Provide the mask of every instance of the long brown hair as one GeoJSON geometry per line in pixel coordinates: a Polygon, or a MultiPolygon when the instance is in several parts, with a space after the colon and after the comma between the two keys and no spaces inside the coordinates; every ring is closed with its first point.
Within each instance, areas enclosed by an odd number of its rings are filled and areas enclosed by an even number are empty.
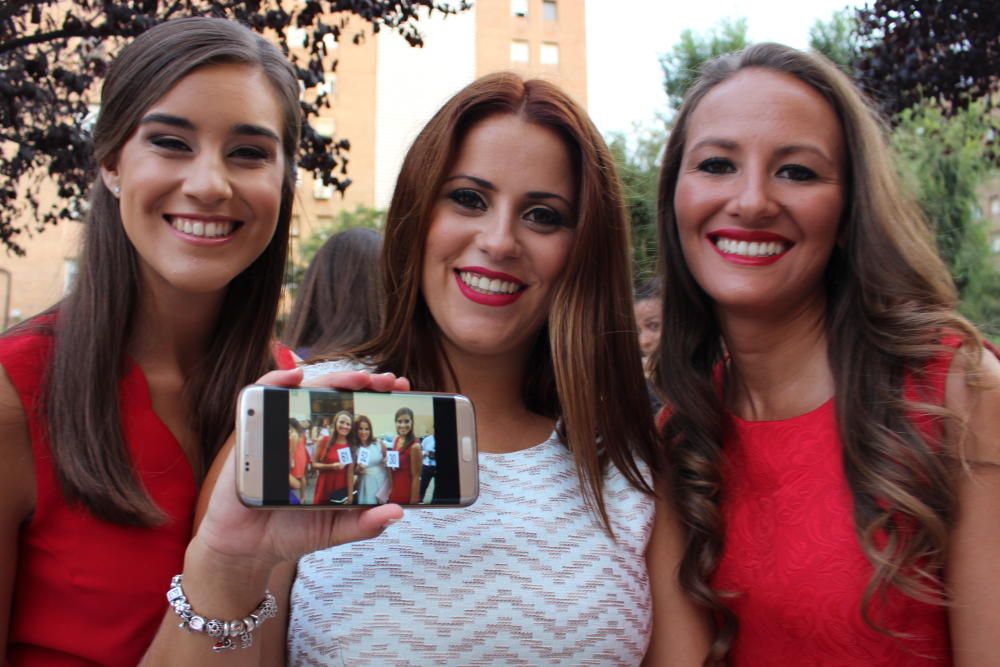
{"type": "Polygon", "coordinates": [[[735,619],[709,584],[722,554],[724,528],[720,512],[722,445],[729,418],[712,374],[723,359],[723,340],[712,300],[698,285],[684,261],[676,225],[673,199],[691,115],[708,92],[745,68],[763,68],[791,75],[821,93],[837,114],[843,128],[849,161],[845,210],[839,246],[834,250],[824,278],[827,293],[826,328],[845,471],[853,496],[855,521],[861,547],[875,569],[859,611],[869,625],[890,632],[869,616],[868,603],[875,592],[890,585],[919,600],[942,602],[941,573],[955,501],[947,448],[942,456],[908,418],[916,411],[944,414],[942,407],[909,403],[902,394],[904,373],[919,375],[927,360],[943,353],[937,339],[945,330],[961,334],[969,351],[981,344],[976,330],[955,312],[957,297],[950,275],[937,253],[929,227],[914,203],[901,191],[881,120],[846,77],[824,58],[774,44],[760,44],[707,63],[685,98],[667,145],[659,182],[658,209],[661,269],[664,275],[663,334],[655,378],[671,408],[664,430],[675,502],[689,533],[680,572],[681,584],[694,599],[715,611],[722,620],[710,658],[723,658],[735,632],[735,619]]]}
{"type": "Polygon", "coordinates": [[[308,349],[308,356],[324,356],[336,354],[370,340],[379,329],[382,309],[382,293],[377,263],[382,244],[381,237],[377,231],[365,228],[354,228],[335,234],[318,251],[309,266],[293,307],[283,338],[290,347],[301,353],[308,349]]]}
{"type": "MultiPolygon", "coordinates": [[[[294,172],[300,125],[299,88],[293,69],[276,47],[241,25],[221,19],[187,18],[164,22],[136,38],[115,60],[102,87],[100,115],[94,130],[94,157],[98,164],[108,164],[135,131],[144,111],[169,91],[181,79],[200,67],[222,63],[250,64],[266,74],[283,109],[282,147],[286,164],[277,229],[265,251],[229,284],[203,362],[185,385],[192,421],[202,446],[202,463],[206,468],[231,430],[237,391],[273,367],[270,344],[284,272],[295,180],[294,172]]],[[[98,177],[91,188],[79,273],[70,294],[53,309],[55,324],[40,326],[55,333],[54,351],[45,382],[44,402],[54,464],[65,498],[78,502],[102,519],[125,525],[154,525],[164,518],[137,478],[123,435],[117,384],[129,368],[122,351],[126,349],[142,285],[136,251],[125,235],[117,200],[98,177]]]]}
{"type": "Polygon", "coordinates": [[[609,533],[611,529],[603,498],[603,476],[609,461],[637,488],[651,493],[636,459],[658,472],[656,438],[642,372],[632,307],[629,227],[615,164],[602,138],[583,110],[555,85],[541,80],[524,80],[511,72],[483,76],[454,95],[423,128],[405,157],[388,213],[381,267],[387,301],[383,329],[373,341],[352,351],[355,357],[373,359],[378,368],[407,376],[416,389],[432,390],[458,383],[440,347],[439,333],[419,289],[431,214],[441,186],[465,136],[474,125],[490,116],[509,114],[551,130],[562,138],[571,156],[579,193],[577,226],[571,255],[553,297],[546,325],[539,334],[526,367],[522,396],[531,411],[561,420],[563,441],[573,454],[584,495],[609,533]]]}

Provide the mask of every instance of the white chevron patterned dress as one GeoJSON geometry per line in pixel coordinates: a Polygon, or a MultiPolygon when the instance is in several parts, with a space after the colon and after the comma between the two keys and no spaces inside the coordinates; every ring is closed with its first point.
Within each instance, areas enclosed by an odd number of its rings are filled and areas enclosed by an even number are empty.
{"type": "MultiPolygon", "coordinates": [[[[573,460],[554,433],[548,441],[512,454],[480,454],[480,499],[469,509],[408,510],[404,519],[376,539],[326,550],[302,558],[292,591],[288,643],[289,665],[331,666],[568,665],[638,665],[645,653],[651,628],[651,602],[644,552],[653,526],[653,500],[633,489],[616,469],[608,473],[604,495],[618,542],[612,541],[584,504],[573,460]]],[[[309,375],[341,369],[325,365],[310,369],[309,375]]]]}

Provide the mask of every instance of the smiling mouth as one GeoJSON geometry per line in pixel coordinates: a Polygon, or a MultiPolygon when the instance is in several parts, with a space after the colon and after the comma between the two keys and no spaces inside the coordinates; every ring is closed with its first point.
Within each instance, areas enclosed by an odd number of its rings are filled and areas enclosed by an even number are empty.
{"type": "Polygon", "coordinates": [[[778,256],[790,249],[790,244],[779,241],[749,241],[732,239],[724,237],[714,237],[711,241],[723,254],[749,258],[778,256]]]}
{"type": "Polygon", "coordinates": [[[243,222],[232,220],[216,220],[208,221],[176,215],[164,215],[164,219],[177,231],[192,236],[206,238],[222,238],[230,236],[241,226],[243,222]]]}
{"type": "Polygon", "coordinates": [[[475,272],[467,271],[456,271],[456,273],[463,284],[472,290],[480,294],[489,295],[514,295],[527,287],[522,283],[494,278],[490,278],[486,276],[475,272]]]}

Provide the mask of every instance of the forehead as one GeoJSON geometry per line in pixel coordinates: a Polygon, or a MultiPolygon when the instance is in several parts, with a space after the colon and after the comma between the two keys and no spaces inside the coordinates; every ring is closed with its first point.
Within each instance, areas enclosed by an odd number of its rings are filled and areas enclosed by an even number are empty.
{"type": "Polygon", "coordinates": [[[261,68],[247,64],[225,63],[204,66],[191,71],[178,81],[160,98],[151,104],[143,115],[155,112],[176,114],[192,120],[196,126],[246,123],[266,126],[280,135],[284,112],[277,90],[261,68]]]}
{"type": "Polygon", "coordinates": [[[473,175],[489,181],[501,189],[516,191],[546,191],[561,195],[571,202],[575,200],[575,181],[570,153],[563,138],[553,130],[538,124],[526,121],[513,114],[492,115],[476,123],[468,130],[459,146],[449,175],[462,174],[473,175]]]}
{"type": "Polygon", "coordinates": [[[819,143],[836,155],[843,155],[843,128],[835,111],[828,101],[815,89],[791,75],[763,68],[748,68],[734,75],[708,92],[691,114],[685,144],[690,147],[707,136],[744,143],[759,140],[779,141],[784,144],[795,144],[806,141],[819,143]]]}

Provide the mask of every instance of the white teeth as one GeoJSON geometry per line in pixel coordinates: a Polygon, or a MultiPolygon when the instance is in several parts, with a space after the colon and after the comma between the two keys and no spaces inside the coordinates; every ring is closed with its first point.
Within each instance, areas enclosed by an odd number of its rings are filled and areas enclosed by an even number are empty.
{"type": "Polygon", "coordinates": [[[767,257],[777,255],[783,253],[786,249],[786,245],[782,242],[755,242],[739,241],[732,239],[721,237],[717,237],[714,242],[718,249],[726,254],[730,254],[749,257],[767,257]]]}
{"type": "Polygon", "coordinates": [[[460,272],[459,275],[463,283],[478,292],[486,294],[514,294],[520,289],[520,285],[513,282],[496,279],[490,279],[477,273],[469,272],[460,272]]]}
{"type": "Polygon", "coordinates": [[[175,229],[189,235],[207,238],[214,238],[227,236],[232,233],[234,227],[234,223],[221,221],[208,223],[198,220],[187,219],[173,215],[170,219],[170,224],[175,229]]]}

